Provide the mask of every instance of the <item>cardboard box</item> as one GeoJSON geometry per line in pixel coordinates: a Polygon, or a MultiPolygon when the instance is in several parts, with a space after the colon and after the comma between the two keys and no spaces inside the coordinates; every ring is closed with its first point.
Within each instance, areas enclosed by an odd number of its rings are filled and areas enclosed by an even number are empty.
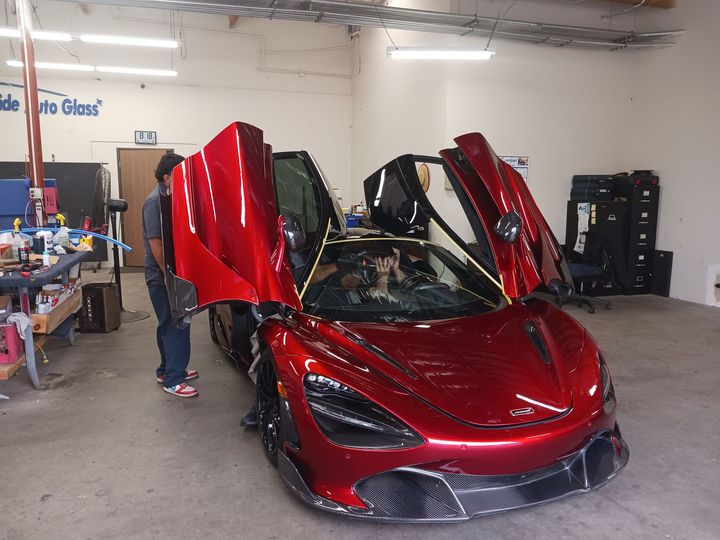
{"type": "Polygon", "coordinates": [[[0,296],[0,322],[4,322],[7,318],[13,311],[12,304],[12,297],[8,296],[0,296]]]}
{"type": "Polygon", "coordinates": [[[53,310],[46,314],[32,314],[31,317],[33,329],[33,333],[44,334],[51,334],[66,318],[80,309],[82,301],[82,288],[78,287],[73,294],[56,306],[53,310]]]}

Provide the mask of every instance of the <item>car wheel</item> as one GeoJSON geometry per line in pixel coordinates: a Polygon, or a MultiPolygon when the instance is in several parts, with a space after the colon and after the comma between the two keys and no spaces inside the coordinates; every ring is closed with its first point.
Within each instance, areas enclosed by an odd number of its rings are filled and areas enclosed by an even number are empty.
{"type": "Polygon", "coordinates": [[[263,357],[257,369],[256,389],[257,393],[258,427],[264,450],[266,456],[273,465],[277,466],[278,454],[281,450],[283,442],[280,411],[280,396],[278,390],[278,381],[273,360],[267,352],[263,352],[263,357]]]}
{"type": "Polygon", "coordinates": [[[210,332],[210,336],[212,340],[216,345],[220,345],[220,339],[219,341],[218,331],[222,331],[218,324],[220,324],[218,315],[215,307],[210,307],[208,310],[209,328],[210,332]]]}

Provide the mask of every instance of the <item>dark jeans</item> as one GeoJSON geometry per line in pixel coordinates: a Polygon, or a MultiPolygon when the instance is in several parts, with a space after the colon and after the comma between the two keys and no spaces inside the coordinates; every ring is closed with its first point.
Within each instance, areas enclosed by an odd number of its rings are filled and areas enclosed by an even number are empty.
{"type": "Polygon", "coordinates": [[[163,284],[148,283],[148,288],[151,301],[158,320],[157,335],[157,342],[161,358],[161,362],[156,372],[158,376],[165,375],[164,387],[172,387],[185,381],[185,374],[190,358],[190,326],[186,325],[183,329],[173,324],[167,290],[163,284]]]}

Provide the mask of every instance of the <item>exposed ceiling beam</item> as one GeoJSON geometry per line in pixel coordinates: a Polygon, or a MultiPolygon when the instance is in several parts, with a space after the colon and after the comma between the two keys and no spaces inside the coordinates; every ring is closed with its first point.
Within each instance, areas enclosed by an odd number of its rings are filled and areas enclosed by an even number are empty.
{"type": "Polygon", "coordinates": [[[94,3],[135,7],[197,12],[242,17],[274,19],[342,25],[433,32],[461,35],[476,35],[487,36],[492,32],[495,37],[555,46],[589,48],[610,50],[665,47],[674,44],[673,39],[680,31],[671,31],[643,33],[512,20],[497,20],[493,17],[484,17],[395,7],[369,3],[338,0],[224,0],[94,0],[94,3]]]}
{"type": "MultiPolygon", "coordinates": [[[[666,9],[675,7],[676,3],[676,0],[647,0],[643,5],[643,7],[647,7],[664,8],[666,9]]],[[[611,2],[632,5],[637,5],[641,3],[641,0],[606,0],[611,2]]]]}

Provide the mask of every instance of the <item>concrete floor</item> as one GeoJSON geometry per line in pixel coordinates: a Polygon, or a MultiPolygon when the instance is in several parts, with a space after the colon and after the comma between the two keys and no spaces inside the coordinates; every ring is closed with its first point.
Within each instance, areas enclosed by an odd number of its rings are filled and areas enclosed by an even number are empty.
{"type": "MultiPolygon", "coordinates": [[[[459,525],[387,525],[350,521],[312,510],[293,498],[262,454],[258,434],[244,432],[237,421],[252,401],[253,387],[249,380],[230,366],[209,339],[206,316],[199,316],[193,326],[193,366],[201,371],[199,399],[183,400],[164,394],[153,380],[157,356],[154,341],[154,318],[130,324],[108,335],[81,334],[74,347],[55,341],[47,344],[50,363],[40,368],[50,389],[34,392],[24,369],[10,382],[0,382],[0,392],[11,398],[0,402],[0,540],[38,539],[253,538],[425,539],[490,538],[533,539],[720,539],[720,310],[652,296],[614,298],[614,309],[590,315],[571,307],[569,311],[588,327],[603,347],[614,378],[623,433],[631,449],[631,462],[619,477],[599,491],[539,507],[478,519],[459,525]]],[[[125,307],[150,310],[140,274],[125,275],[125,307]]]]}

